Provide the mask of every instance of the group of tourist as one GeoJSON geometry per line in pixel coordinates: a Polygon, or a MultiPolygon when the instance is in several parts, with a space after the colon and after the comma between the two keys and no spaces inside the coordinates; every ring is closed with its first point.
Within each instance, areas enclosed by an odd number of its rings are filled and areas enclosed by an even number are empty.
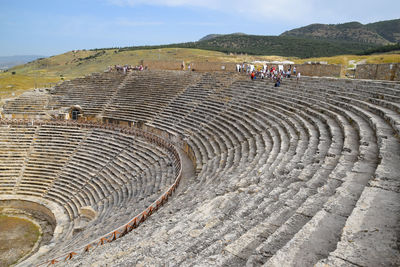
{"type": "MultiPolygon", "coordinates": [[[[269,79],[274,82],[276,88],[281,85],[283,79],[290,78],[293,76],[296,77],[297,81],[300,79],[301,74],[297,71],[295,65],[292,70],[291,64],[285,72],[283,65],[278,65],[278,69],[274,66],[268,67],[268,65],[264,65],[261,67],[256,68],[255,65],[242,63],[244,64],[237,64],[236,67],[237,72],[245,73],[250,75],[251,80],[262,79],[269,79]]],[[[107,72],[121,72],[125,74],[131,71],[140,71],[147,70],[147,66],[139,65],[134,67],[131,65],[115,65],[108,67],[107,72]]],[[[182,61],[181,69],[184,70],[186,65],[182,61]]],[[[187,67],[189,71],[192,70],[192,66],[190,63],[187,67]]]]}
{"type": "Polygon", "coordinates": [[[148,68],[146,67],[141,66],[143,65],[138,65],[133,67],[132,65],[115,65],[113,66],[108,66],[107,72],[121,72],[125,74],[131,71],[142,71],[148,68]]]}
{"type": "Polygon", "coordinates": [[[293,76],[296,77],[297,81],[299,80],[301,76],[300,72],[297,72],[296,67],[289,66],[289,68],[285,71],[282,65],[280,65],[278,70],[275,66],[269,68],[266,64],[261,68],[257,68],[253,65],[247,64],[248,65],[242,64],[243,65],[237,64],[237,72],[243,72],[249,74],[252,80],[256,80],[257,78],[262,79],[269,79],[274,82],[276,88],[281,85],[283,79],[290,78],[293,76]]]}

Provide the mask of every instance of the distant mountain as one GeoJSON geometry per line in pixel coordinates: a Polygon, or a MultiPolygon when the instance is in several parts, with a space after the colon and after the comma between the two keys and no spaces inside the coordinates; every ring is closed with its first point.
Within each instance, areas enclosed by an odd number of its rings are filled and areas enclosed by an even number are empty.
{"type": "Polygon", "coordinates": [[[129,51],[147,49],[172,48],[191,48],[217,51],[227,53],[247,54],[258,55],[271,55],[306,58],[309,57],[316,57],[331,56],[345,54],[356,54],[369,49],[376,48],[377,44],[351,42],[345,41],[327,40],[308,38],[304,38],[289,36],[269,36],[247,35],[229,34],[231,35],[222,35],[202,41],[183,43],[155,46],[148,46],[126,47],[119,49],[119,51],[129,51]]]}
{"type": "Polygon", "coordinates": [[[207,35],[200,39],[199,38],[199,42],[202,41],[206,41],[219,37],[227,35],[236,35],[243,36],[248,34],[242,33],[233,33],[231,34],[211,34],[207,35]]]}
{"type": "Polygon", "coordinates": [[[395,42],[400,43],[400,18],[395,20],[382,21],[378,22],[372,23],[365,25],[368,28],[375,31],[376,32],[387,40],[391,42],[395,42]]]}
{"type": "Polygon", "coordinates": [[[303,58],[329,56],[344,54],[353,54],[376,47],[376,44],[344,41],[319,40],[310,38],[304,38],[289,36],[269,36],[247,35],[241,35],[233,34],[231,35],[224,35],[201,41],[188,44],[195,48],[218,51],[228,53],[244,53],[256,55],[267,55],[290,56],[303,58]]]}
{"type": "Polygon", "coordinates": [[[19,55],[15,56],[0,56],[0,70],[5,70],[11,68],[15,66],[24,64],[35,60],[39,58],[43,58],[43,56],[35,55],[19,55]]]}
{"type": "Polygon", "coordinates": [[[390,48],[395,43],[400,41],[400,19],[395,20],[381,21],[364,25],[358,22],[351,22],[340,24],[314,24],[284,32],[279,36],[263,36],[247,35],[242,33],[228,34],[211,34],[204,37],[198,41],[189,43],[168,45],[167,47],[178,47],[195,48],[219,51],[229,53],[242,53],[264,55],[294,56],[303,58],[308,57],[316,57],[331,56],[343,54],[358,54],[368,51],[385,51],[390,48]]]}
{"type": "Polygon", "coordinates": [[[341,24],[312,24],[304,27],[298,28],[282,33],[281,36],[293,36],[305,38],[323,39],[332,40],[351,41],[349,42],[367,43],[379,45],[387,45],[400,40],[400,19],[395,20],[391,20],[378,22],[364,25],[358,22],[352,22],[341,24]]]}

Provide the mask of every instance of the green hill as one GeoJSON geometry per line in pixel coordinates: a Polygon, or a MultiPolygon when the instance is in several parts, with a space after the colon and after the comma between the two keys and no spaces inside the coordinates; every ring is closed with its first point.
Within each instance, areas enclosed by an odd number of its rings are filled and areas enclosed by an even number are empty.
{"type": "Polygon", "coordinates": [[[129,47],[122,48],[118,51],[131,51],[147,49],[174,48],[191,48],[239,54],[262,55],[274,55],[288,57],[297,57],[301,58],[331,56],[345,54],[355,54],[378,46],[376,44],[351,42],[347,41],[325,40],[321,40],[309,38],[303,38],[288,36],[271,36],[243,35],[232,34],[217,36],[202,41],[167,45],[157,46],[151,46],[129,47]]]}
{"type": "Polygon", "coordinates": [[[211,34],[206,36],[195,42],[182,43],[157,46],[151,46],[129,47],[121,48],[120,51],[129,51],[145,49],[174,48],[192,48],[216,51],[227,53],[258,55],[274,55],[288,57],[297,57],[301,58],[314,57],[323,57],[348,54],[361,54],[367,51],[382,50],[382,47],[388,46],[400,41],[400,19],[372,23],[364,25],[358,22],[351,22],[340,24],[314,24],[284,32],[279,36],[271,36],[249,35],[241,33],[227,34],[211,34]]]}
{"type": "Polygon", "coordinates": [[[329,56],[344,54],[351,54],[376,46],[369,44],[364,44],[342,41],[331,41],[310,39],[287,36],[265,36],[247,35],[243,36],[237,35],[226,35],[220,37],[196,43],[196,48],[214,50],[229,53],[245,53],[259,55],[274,55],[290,57],[297,57],[301,58],[329,56]]]}
{"type": "Polygon", "coordinates": [[[382,21],[365,25],[368,28],[375,31],[387,40],[391,42],[395,42],[400,43],[400,19],[396,19],[398,20],[394,20],[382,21]]]}
{"type": "Polygon", "coordinates": [[[303,27],[284,32],[280,36],[293,36],[297,37],[330,40],[337,40],[362,43],[366,43],[378,45],[386,45],[400,41],[400,19],[395,20],[391,20],[378,22],[364,25],[358,22],[352,22],[341,24],[313,24],[303,27]]]}

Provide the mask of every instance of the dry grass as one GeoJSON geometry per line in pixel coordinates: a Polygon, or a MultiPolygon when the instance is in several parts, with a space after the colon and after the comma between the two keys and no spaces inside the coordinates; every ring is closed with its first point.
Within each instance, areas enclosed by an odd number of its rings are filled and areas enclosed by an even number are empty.
{"type": "Polygon", "coordinates": [[[400,63],[400,54],[394,53],[388,54],[381,54],[364,56],[350,55],[343,55],[331,57],[312,58],[304,59],[294,59],[295,63],[302,63],[312,61],[325,61],[329,64],[341,64],[347,67],[354,67],[354,64],[351,64],[351,60],[356,63],[361,62],[371,64],[395,63],[400,63]]]}
{"type": "Polygon", "coordinates": [[[36,74],[18,74],[12,75],[11,72],[0,73],[0,99],[2,99],[18,95],[19,94],[28,89],[44,87],[48,87],[60,81],[60,77],[56,77],[38,73],[36,74]]]}

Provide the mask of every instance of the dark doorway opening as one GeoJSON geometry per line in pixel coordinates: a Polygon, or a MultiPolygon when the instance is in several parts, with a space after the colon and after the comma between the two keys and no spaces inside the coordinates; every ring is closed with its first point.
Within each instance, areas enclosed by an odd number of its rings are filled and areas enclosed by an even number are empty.
{"type": "Polygon", "coordinates": [[[80,111],[81,110],[75,109],[73,110],[72,111],[72,115],[71,113],[72,117],[72,120],[78,120],[79,114],[81,114],[80,111]]]}

